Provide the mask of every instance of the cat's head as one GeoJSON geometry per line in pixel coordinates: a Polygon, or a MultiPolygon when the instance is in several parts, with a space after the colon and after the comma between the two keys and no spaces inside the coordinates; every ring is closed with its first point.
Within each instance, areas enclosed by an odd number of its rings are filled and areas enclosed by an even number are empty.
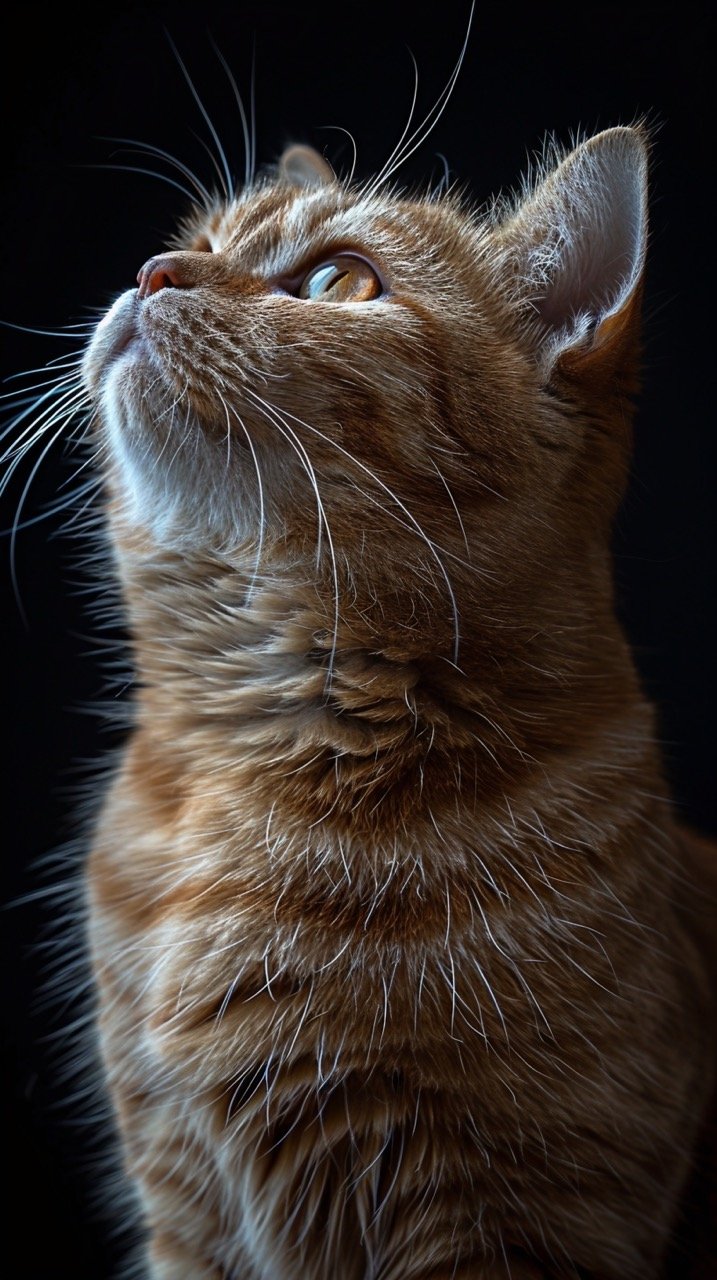
{"type": "Polygon", "coordinates": [[[497,551],[513,563],[515,574],[536,555],[549,559],[569,536],[603,544],[620,493],[628,440],[626,404],[634,384],[640,289],[646,242],[646,142],[641,128],[611,128],[541,170],[520,198],[477,214],[453,196],[406,198],[375,182],[357,186],[342,183],[319,155],[306,147],[290,147],[276,170],[227,203],[193,211],[171,249],[146,261],[136,287],[123,294],[100,324],[85,359],[85,380],[98,405],[118,523],[165,547],[227,556],[320,553],[353,567],[374,557],[395,572],[412,559],[439,580],[435,562],[478,565],[489,580],[497,551]]]}

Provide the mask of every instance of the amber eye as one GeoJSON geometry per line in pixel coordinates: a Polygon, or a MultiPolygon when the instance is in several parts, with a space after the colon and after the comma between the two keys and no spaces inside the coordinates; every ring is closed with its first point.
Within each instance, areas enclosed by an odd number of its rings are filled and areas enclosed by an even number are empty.
{"type": "Polygon", "coordinates": [[[312,269],[303,280],[298,290],[298,297],[303,299],[336,302],[360,302],[373,300],[381,296],[384,290],[376,271],[367,261],[357,256],[346,254],[337,256],[312,269]]]}

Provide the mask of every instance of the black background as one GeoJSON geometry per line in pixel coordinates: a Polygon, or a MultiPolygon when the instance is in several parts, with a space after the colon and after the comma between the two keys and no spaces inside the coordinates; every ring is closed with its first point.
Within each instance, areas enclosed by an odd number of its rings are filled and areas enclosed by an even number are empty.
{"type": "MultiPolygon", "coordinates": [[[[406,182],[441,174],[445,155],[453,176],[467,179],[479,199],[514,183],[548,130],[566,142],[577,127],[590,131],[645,115],[653,125],[652,232],[646,304],[645,384],[637,420],[633,480],[616,530],[616,572],[620,606],[646,686],[659,705],[666,764],[681,813],[704,830],[716,830],[713,739],[715,723],[714,496],[713,375],[710,277],[713,209],[704,192],[714,164],[705,118],[712,111],[707,6],[478,6],[466,60],[450,104],[430,138],[403,171],[406,182]]],[[[229,61],[247,100],[255,45],[258,158],[271,163],[289,139],[311,140],[346,172],[352,149],[341,133],[320,126],[341,125],[357,138],[359,177],[380,167],[402,130],[412,94],[411,48],[420,67],[419,118],[433,103],[455,63],[467,24],[466,2],[402,6],[394,0],[287,5],[239,0],[232,4],[116,4],[94,11],[25,4],[5,33],[3,297],[0,319],[48,330],[84,318],[132,283],[143,261],[162,246],[185,202],[176,191],[151,178],[94,167],[109,163],[144,164],[101,136],[140,138],[169,150],[210,178],[210,163],[193,133],[207,134],[163,31],[168,27],[206,103],[238,174],[244,170],[239,123],[232,95],[209,41],[210,32],[229,61]]],[[[10,903],[59,876],[35,865],[69,836],[78,793],[114,739],[93,710],[107,681],[99,649],[107,643],[82,592],[81,546],[56,536],[60,517],[26,527],[16,540],[15,569],[24,622],[11,583],[8,538],[0,540],[7,705],[3,869],[10,903]]],[[[52,898],[12,905],[1,921],[9,956],[6,969],[9,1169],[13,1190],[4,1247],[20,1249],[18,1276],[103,1280],[120,1250],[91,1208],[97,1128],[83,1098],[59,1106],[68,1085],[52,1083],[57,1017],[47,996],[48,926],[60,909],[52,898]],[[16,1216],[21,1206],[38,1226],[31,1238],[16,1216]]],[[[43,364],[76,344],[5,329],[3,366],[8,374],[43,364]]],[[[25,506],[25,518],[40,514],[70,473],[58,445],[39,468],[25,506]]],[[[2,529],[10,525],[29,465],[5,498],[2,529]]],[[[58,1021],[77,1011],[70,1001],[58,1021]]]]}

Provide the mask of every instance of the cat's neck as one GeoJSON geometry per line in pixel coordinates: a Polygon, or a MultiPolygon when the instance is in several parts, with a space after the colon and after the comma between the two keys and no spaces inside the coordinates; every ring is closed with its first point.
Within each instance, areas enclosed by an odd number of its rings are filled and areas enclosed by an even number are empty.
{"type": "MultiPolygon", "coordinates": [[[[316,820],[329,813],[348,830],[374,826],[377,806],[385,829],[400,828],[422,806],[431,814],[465,804],[468,791],[482,807],[507,791],[520,791],[570,757],[588,786],[591,767],[608,793],[620,780],[628,787],[654,773],[651,713],[640,694],[624,641],[607,607],[589,616],[582,602],[579,625],[563,612],[559,626],[542,626],[528,616],[518,624],[479,619],[474,612],[464,617],[458,663],[452,657],[452,617],[427,594],[414,597],[394,589],[389,613],[386,592],[363,590],[360,581],[323,580],[310,561],[275,560],[272,573],[253,578],[249,562],[243,570],[216,557],[188,559],[169,553],[129,556],[123,565],[140,681],[140,728],[190,773],[222,774],[231,741],[231,765],[259,773],[286,818],[293,805],[316,820]]],[[[565,599],[564,583],[555,589],[565,599]]]]}
{"type": "Polygon", "coordinates": [[[355,580],[353,594],[341,594],[337,624],[334,602],[306,561],[258,581],[212,558],[189,565],[169,556],[136,564],[126,579],[141,678],[139,728],[127,761],[129,795],[142,798],[137,822],[144,833],[150,812],[155,826],[148,839],[152,878],[172,894],[189,849],[200,850],[208,886],[232,884],[273,937],[279,927],[293,940],[299,927],[325,939],[328,963],[341,946],[396,946],[410,951],[474,928],[477,915],[506,946],[515,933],[513,903],[534,928],[554,928],[545,909],[545,892],[583,928],[593,928],[592,918],[577,915],[575,886],[590,881],[586,900],[612,913],[632,930],[635,894],[662,892],[667,871],[665,823],[655,819],[663,795],[650,709],[641,697],[618,630],[586,638],[585,626],[572,631],[565,616],[557,632],[513,630],[501,651],[493,637],[463,631],[468,671],[428,648],[431,609],[425,601],[392,616],[394,625],[383,629],[355,580]],[[634,868],[654,859],[649,888],[632,884],[634,868]]]}

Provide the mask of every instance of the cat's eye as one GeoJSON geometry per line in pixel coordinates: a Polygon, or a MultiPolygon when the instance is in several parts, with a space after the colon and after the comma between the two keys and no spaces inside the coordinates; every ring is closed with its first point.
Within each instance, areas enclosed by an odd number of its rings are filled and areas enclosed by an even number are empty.
{"type": "Polygon", "coordinates": [[[315,267],[305,276],[298,289],[297,296],[302,299],[335,302],[360,302],[373,300],[381,296],[384,291],[382,283],[375,269],[363,258],[349,254],[340,254],[315,267]]]}

